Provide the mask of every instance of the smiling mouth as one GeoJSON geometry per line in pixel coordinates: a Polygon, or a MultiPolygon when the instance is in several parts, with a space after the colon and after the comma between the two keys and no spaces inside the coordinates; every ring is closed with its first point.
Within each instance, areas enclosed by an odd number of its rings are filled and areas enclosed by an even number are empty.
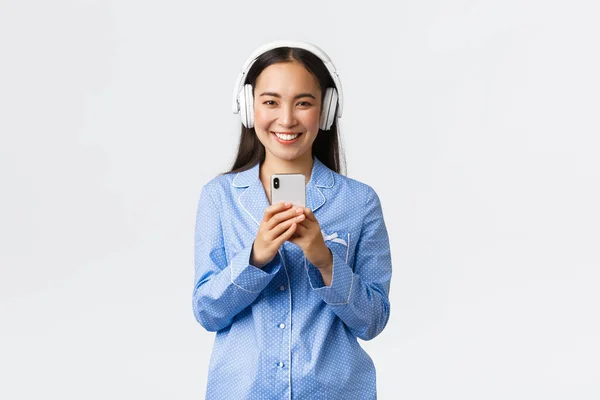
{"type": "Polygon", "coordinates": [[[292,141],[296,139],[303,134],[301,133],[296,133],[290,134],[286,133],[270,132],[273,134],[279,139],[282,141],[292,141]]]}

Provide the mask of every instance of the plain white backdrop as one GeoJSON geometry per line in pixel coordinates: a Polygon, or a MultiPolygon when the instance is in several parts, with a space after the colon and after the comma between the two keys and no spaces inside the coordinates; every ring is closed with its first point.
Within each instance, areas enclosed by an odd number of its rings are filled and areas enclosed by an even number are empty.
{"type": "Polygon", "coordinates": [[[590,1],[426,1],[416,2],[270,1],[33,1],[1,0],[0,9],[0,399],[203,399],[214,334],[197,324],[192,312],[194,222],[200,187],[232,164],[239,136],[239,119],[230,112],[233,86],[244,61],[255,48],[274,39],[310,40],[329,54],[339,71],[346,96],[341,126],[349,176],[371,185],[380,195],[392,248],[391,318],[385,330],[372,341],[361,342],[375,362],[380,399],[600,399],[600,321],[598,317],[600,273],[600,96],[597,5],[590,1]]]}

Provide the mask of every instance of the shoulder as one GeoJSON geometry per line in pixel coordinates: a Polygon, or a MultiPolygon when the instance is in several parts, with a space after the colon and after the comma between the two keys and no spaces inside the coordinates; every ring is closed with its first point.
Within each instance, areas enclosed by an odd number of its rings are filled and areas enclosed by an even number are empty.
{"type": "Polygon", "coordinates": [[[362,200],[362,202],[367,203],[374,201],[379,202],[379,198],[375,189],[370,185],[366,183],[350,177],[342,175],[333,171],[331,171],[333,175],[334,185],[339,187],[340,190],[358,199],[362,200]]]}
{"type": "Polygon", "coordinates": [[[232,184],[237,173],[225,173],[227,174],[218,175],[209,180],[201,187],[200,196],[201,201],[204,198],[209,199],[215,204],[221,204],[230,200],[232,184]]]}
{"type": "Polygon", "coordinates": [[[219,175],[211,179],[202,186],[202,191],[207,191],[211,193],[211,194],[215,194],[229,189],[234,179],[237,174],[235,173],[227,173],[225,174],[219,175]]]}

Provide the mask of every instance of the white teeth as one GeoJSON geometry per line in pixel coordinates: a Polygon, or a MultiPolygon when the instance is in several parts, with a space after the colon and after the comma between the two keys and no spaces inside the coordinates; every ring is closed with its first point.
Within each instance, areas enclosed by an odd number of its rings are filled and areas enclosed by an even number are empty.
{"type": "Polygon", "coordinates": [[[277,137],[283,140],[292,140],[299,136],[299,134],[290,135],[286,134],[282,134],[276,133],[274,132],[277,137]]]}

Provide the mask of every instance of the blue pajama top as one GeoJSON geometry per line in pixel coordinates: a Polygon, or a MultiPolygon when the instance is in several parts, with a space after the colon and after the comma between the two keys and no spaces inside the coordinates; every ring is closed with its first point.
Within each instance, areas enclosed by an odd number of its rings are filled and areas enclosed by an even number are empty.
{"type": "Polygon", "coordinates": [[[312,210],[319,223],[326,244],[333,254],[333,273],[331,285],[325,286],[320,273],[305,257],[301,248],[290,242],[285,242],[271,262],[260,269],[249,263],[252,246],[265,210],[270,205],[259,177],[259,164],[245,171],[218,176],[203,186],[199,198],[195,231],[193,313],[199,324],[207,330],[216,332],[209,368],[206,399],[376,399],[376,372],[373,362],[356,339],[371,340],[385,328],[390,314],[389,290],[392,271],[390,246],[379,197],[370,186],[334,172],[314,157],[311,177],[306,186],[306,206],[312,210]]]}

